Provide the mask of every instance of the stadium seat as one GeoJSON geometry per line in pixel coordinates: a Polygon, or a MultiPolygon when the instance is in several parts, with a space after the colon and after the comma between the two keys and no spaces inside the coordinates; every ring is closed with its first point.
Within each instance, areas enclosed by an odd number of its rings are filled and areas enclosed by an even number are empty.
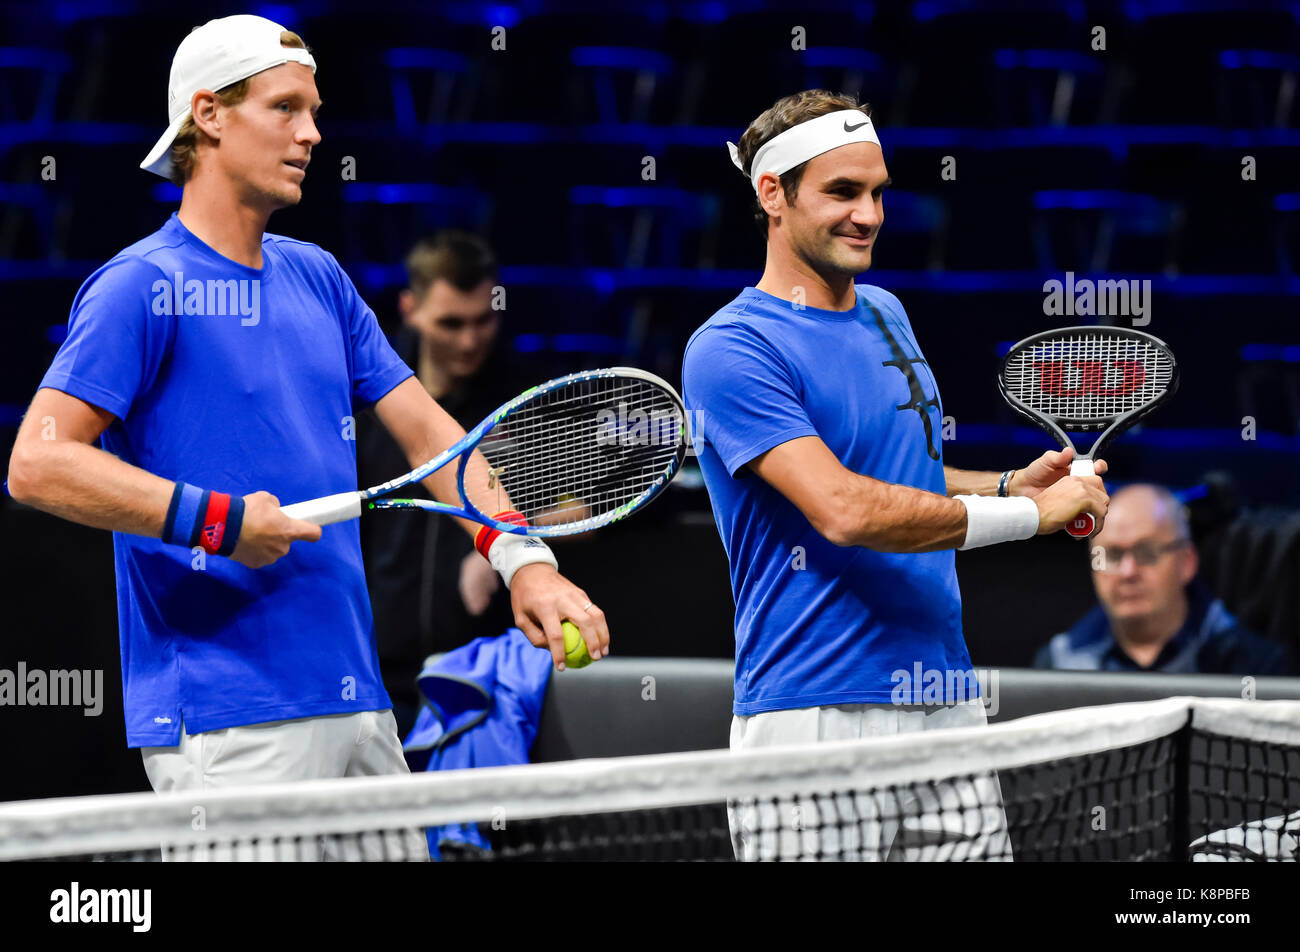
{"type": "Polygon", "coordinates": [[[454,50],[401,47],[388,50],[384,61],[388,70],[394,120],[401,129],[414,133],[423,123],[463,122],[481,118],[476,109],[483,80],[480,61],[454,50]]]}
{"type": "Polygon", "coordinates": [[[17,122],[50,123],[55,119],[55,107],[60,85],[67,73],[70,65],[68,57],[60,51],[36,48],[4,47],[0,49],[0,114],[0,122],[17,122]]]}
{"type": "Polygon", "coordinates": [[[1176,253],[1184,215],[1181,205],[1148,196],[1112,190],[1045,190],[1034,194],[1035,221],[1034,225],[1039,267],[1044,270],[1086,270],[1095,272],[1116,269],[1147,273],[1160,272],[1171,275],[1178,272],[1176,253]]]}
{"type": "Polygon", "coordinates": [[[720,203],[713,195],[692,193],[665,185],[630,186],[618,188],[582,185],[571,188],[569,195],[574,261],[579,264],[625,268],[664,267],[689,267],[710,268],[714,266],[720,223],[720,203]]]}
{"type": "Polygon", "coordinates": [[[570,88],[572,102],[569,114],[581,122],[615,123],[622,122],[688,123],[693,121],[697,89],[690,97],[674,96],[672,87],[678,78],[677,65],[669,54],[653,49],[621,46],[577,46],[571,52],[571,61],[578,72],[570,88]]]}
{"type": "Polygon", "coordinates": [[[416,241],[443,228],[457,228],[473,231],[486,231],[492,215],[493,203],[489,195],[472,189],[449,187],[426,182],[380,183],[357,181],[343,187],[345,248],[349,259],[377,262],[400,262],[416,241]]]}
{"type": "Polygon", "coordinates": [[[1000,126],[1057,126],[1113,122],[1106,110],[1105,81],[1106,66],[1100,58],[1073,49],[1059,50],[1027,50],[999,49],[993,55],[993,63],[998,72],[995,80],[997,115],[1000,126]]]}
{"type": "Polygon", "coordinates": [[[1216,101],[1219,124],[1229,128],[1293,128],[1296,113],[1296,84],[1300,69],[1300,57],[1294,53],[1269,50],[1234,50],[1221,51],[1218,56],[1220,71],[1216,101]]]}

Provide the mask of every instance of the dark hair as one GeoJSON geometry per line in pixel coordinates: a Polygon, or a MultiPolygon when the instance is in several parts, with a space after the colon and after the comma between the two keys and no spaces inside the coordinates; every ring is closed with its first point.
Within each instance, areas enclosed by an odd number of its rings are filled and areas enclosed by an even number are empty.
{"type": "MultiPolygon", "coordinates": [[[[813,88],[780,99],[751,123],[736,146],[746,177],[750,176],[752,163],[760,147],[774,137],[803,122],[840,110],[855,109],[871,118],[870,104],[858,103],[854,97],[813,88]]],[[[807,163],[805,162],[780,175],[779,179],[788,203],[793,205],[807,163]]],[[[766,240],[768,230],[769,217],[755,195],[754,220],[766,240]]]]}
{"type": "Polygon", "coordinates": [[[445,280],[462,292],[472,291],[485,281],[498,279],[498,266],[495,254],[482,238],[472,233],[449,229],[419,241],[408,254],[405,263],[409,287],[417,300],[422,300],[436,281],[445,280]]]}

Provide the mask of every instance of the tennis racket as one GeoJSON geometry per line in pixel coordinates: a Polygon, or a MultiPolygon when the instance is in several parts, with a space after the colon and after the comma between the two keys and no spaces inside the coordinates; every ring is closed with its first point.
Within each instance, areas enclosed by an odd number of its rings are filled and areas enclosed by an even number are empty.
{"type": "Polygon", "coordinates": [[[366,490],[340,493],[282,507],[286,515],[321,525],[359,518],[363,507],[422,509],[462,517],[509,533],[548,537],[578,534],[612,523],[648,504],[675,476],[688,451],[686,416],[680,396],[663,379],[638,369],[621,367],[570,374],[532,388],[500,407],[444,452],[406,474],[366,490]],[[456,461],[460,507],[429,499],[378,498],[421,480],[456,461]],[[496,519],[512,510],[523,515],[526,525],[496,519]]]}
{"type": "MultiPolygon", "coordinates": [[[[1013,345],[1003,361],[998,378],[1001,393],[1013,409],[1053,436],[1063,446],[1075,449],[1071,476],[1094,475],[1094,461],[1107,443],[1169,399],[1177,390],[1179,376],[1176,360],[1166,344],[1148,333],[1121,327],[1078,326],[1057,329],[1033,335],[1013,345]],[[1080,452],[1067,432],[1099,433],[1087,453],[1080,452]]],[[[1093,515],[1084,512],[1065,528],[1070,535],[1081,538],[1091,535],[1096,525],[1093,515]]]]}

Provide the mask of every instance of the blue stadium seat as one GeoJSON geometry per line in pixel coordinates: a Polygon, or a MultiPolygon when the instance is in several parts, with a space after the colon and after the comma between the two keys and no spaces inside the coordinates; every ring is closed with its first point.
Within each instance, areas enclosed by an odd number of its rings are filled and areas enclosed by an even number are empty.
{"type": "Polygon", "coordinates": [[[1218,118],[1221,125],[1232,128],[1290,128],[1296,116],[1296,85],[1300,70],[1300,57],[1294,53],[1269,50],[1225,50],[1219,53],[1220,71],[1216,99],[1218,118]]]}
{"type": "Polygon", "coordinates": [[[1049,188],[1113,188],[1120,179],[1113,144],[1103,139],[1097,142],[1025,131],[1023,145],[1013,137],[1000,135],[992,147],[984,148],[964,144],[904,150],[890,158],[891,172],[896,182],[908,187],[915,176],[947,197],[951,213],[946,263],[949,268],[961,270],[1019,270],[1040,268],[1040,257],[1033,239],[1033,193],[1049,188]],[[938,181],[941,158],[950,153],[956,160],[956,179],[950,182],[938,181]],[[1024,223],[1020,228],[1005,228],[1002,223],[1012,220],[1024,223]]]}
{"type": "Polygon", "coordinates": [[[1034,194],[1034,228],[1039,267],[1044,270],[1125,271],[1177,273],[1176,249],[1185,213],[1180,204],[1148,196],[1113,190],[1045,190],[1034,194]]]}
{"type": "Polygon", "coordinates": [[[399,128],[409,132],[426,123],[462,122],[480,118],[475,111],[482,82],[482,69],[479,61],[454,50],[402,47],[386,51],[385,62],[389,76],[394,118],[399,128]]]}
{"type": "Polygon", "coordinates": [[[999,48],[1052,49],[1079,48],[1085,32],[1085,7],[1081,0],[1049,0],[1029,5],[1008,0],[920,0],[911,6],[909,27],[899,48],[890,52],[906,64],[899,77],[899,93],[889,118],[896,123],[921,126],[988,127],[997,110],[995,71],[986,51],[999,48]]]}
{"type": "Polygon", "coordinates": [[[507,305],[504,315],[503,333],[511,339],[516,351],[538,365],[540,379],[590,366],[604,366],[621,361],[626,351],[624,340],[626,330],[612,308],[612,289],[600,274],[582,269],[508,266],[502,267],[501,280],[507,294],[507,305]]]}
{"type": "Polygon", "coordinates": [[[1234,387],[1242,417],[1250,416],[1259,429],[1300,437],[1300,344],[1246,343],[1239,348],[1240,363],[1234,387]]]}
{"type": "MultiPolygon", "coordinates": [[[[186,12],[177,5],[153,4],[149,10],[138,9],[145,3],[84,2],[64,5],[59,23],[61,48],[75,64],[59,97],[60,118],[96,122],[145,122],[159,136],[167,124],[167,86],[171,60],[176,46],[195,26],[220,13],[186,12]]],[[[153,139],[145,143],[146,153],[153,139]]]]}
{"type": "Polygon", "coordinates": [[[570,52],[571,61],[578,73],[570,87],[572,103],[570,115],[580,122],[619,123],[669,122],[688,123],[694,121],[694,97],[684,99],[674,81],[679,78],[676,63],[670,55],[654,49],[622,46],[577,46],[570,52]]]}
{"type": "Polygon", "coordinates": [[[55,107],[60,85],[69,68],[70,62],[66,55],[58,51],[35,48],[2,47],[0,51],[0,122],[16,122],[50,123],[55,119],[55,107]]]}
{"type": "Polygon", "coordinates": [[[873,255],[873,263],[886,268],[939,271],[945,267],[950,212],[946,201],[938,196],[921,194],[892,188],[885,191],[883,200],[886,234],[880,247],[873,255]]]}
{"type": "Polygon", "coordinates": [[[511,10],[519,16],[518,27],[512,32],[524,41],[528,50],[537,50],[536,44],[544,43],[563,52],[580,45],[615,46],[628,43],[629,38],[635,38],[638,45],[654,49],[664,48],[673,13],[672,6],[663,0],[653,0],[624,7],[613,6],[605,0],[565,0],[564,4],[522,3],[512,8],[505,4],[481,6],[486,15],[492,16],[497,11],[511,10]]]}
{"type": "Polygon", "coordinates": [[[659,267],[714,267],[719,233],[720,203],[714,195],[694,193],[663,185],[616,187],[581,185],[570,189],[570,225],[573,244],[573,260],[579,264],[628,268],[659,267]]]}
{"type": "Polygon", "coordinates": [[[1126,58],[1131,79],[1121,122],[1202,123],[1217,112],[1224,114],[1215,80],[1222,68],[1221,50],[1264,49],[1293,54],[1300,39],[1300,10],[1288,0],[1257,0],[1245,4],[1228,0],[1130,0],[1122,6],[1130,28],[1128,42],[1132,50],[1177,51],[1178,56],[1130,56],[1126,58]]]}
{"type": "MultiPolygon", "coordinates": [[[[705,94],[700,97],[696,121],[708,125],[744,125],[785,95],[825,82],[842,82],[853,69],[864,69],[861,57],[851,63],[835,49],[877,50],[879,41],[872,31],[876,13],[875,3],[849,0],[753,0],[739,3],[705,2],[685,4],[682,12],[690,27],[682,46],[703,76],[705,94]]],[[[884,97],[887,91],[864,87],[864,94],[874,103],[884,97]]]]}
{"type": "Polygon", "coordinates": [[[869,102],[891,88],[897,73],[897,64],[887,60],[882,56],[862,48],[819,45],[808,49],[799,57],[804,67],[802,87],[827,89],[869,102]]]}
{"type": "Polygon", "coordinates": [[[1262,41],[1270,48],[1283,51],[1294,50],[1300,31],[1300,9],[1289,0],[1135,0],[1125,0],[1121,8],[1131,31],[1130,41],[1137,47],[1206,51],[1246,47],[1262,41]]]}
{"type": "Polygon", "coordinates": [[[486,231],[493,211],[492,198],[485,193],[467,188],[456,188],[424,182],[406,183],[375,183],[358,181],[346,184],[342,190],[344,217],[345,251],[349,259],[376,262],[394,262],[403,260],[410,248],[421,238],[442,228],[453,227],[478,232],[486,231]]]}
{"type": "Polygon", "coordinates": [[[1027,50],[999,49],[993,55],[993,63],[998,71],[995,88],[998,120],[1001,126],[1056,126],[1112,122],[1105,109],[1105,63],[1101,58],[1074,49],[1060,50],[1031,49],[1027,50]]]}

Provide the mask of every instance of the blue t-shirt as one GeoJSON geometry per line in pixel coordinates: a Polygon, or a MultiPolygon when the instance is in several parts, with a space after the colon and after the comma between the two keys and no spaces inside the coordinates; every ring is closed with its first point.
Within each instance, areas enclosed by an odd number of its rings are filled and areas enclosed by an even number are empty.
{"type": "MultiPolygon", "coordinates": [[[[100,435],[102,449],[156,475],[236,496],[265,489],[286,504],[357,488],[352,422],[355,405],[377,401],[412,373],[384,338],[375,317],[333,257],[311,243],[265,234],[260,271],[229,260],[200,241],[173,215],[159,231],[121,252],[87,279],[73,303],[67,338],[41,383],[108,411],[118,418],[100,435]]],[[[129,746],[170,746],[179,743],[182,720],[187,733],[293,718],[390,708],[381,680],[360,550],[357,520],[325,527],[321,542],[296,542],[286,556],[261,570],[147,537],[113,533],[126,725],[129,746]]]]}
{"type": "Polygon", "coordinates": [[[735,714],[748,715],[772,710],[856,703],[950,703],[979,696],[963,636],[954,550],[900,554],[834,545],[818,533],[795,505],[745,466],[778,444],[804,436],[819,436],[844,466],[856,473],[941,494],[947,493],[941,453],[942,412],[935,378],[922,357],[901,303],[891,294],[873,286],[857,286],[858,307],[842,312],[802,307],[749,287],[700,327],[687,343],[683,372],[683,398],[692,416],[695,447],[730,566],[736,611],[735,714]]]}

